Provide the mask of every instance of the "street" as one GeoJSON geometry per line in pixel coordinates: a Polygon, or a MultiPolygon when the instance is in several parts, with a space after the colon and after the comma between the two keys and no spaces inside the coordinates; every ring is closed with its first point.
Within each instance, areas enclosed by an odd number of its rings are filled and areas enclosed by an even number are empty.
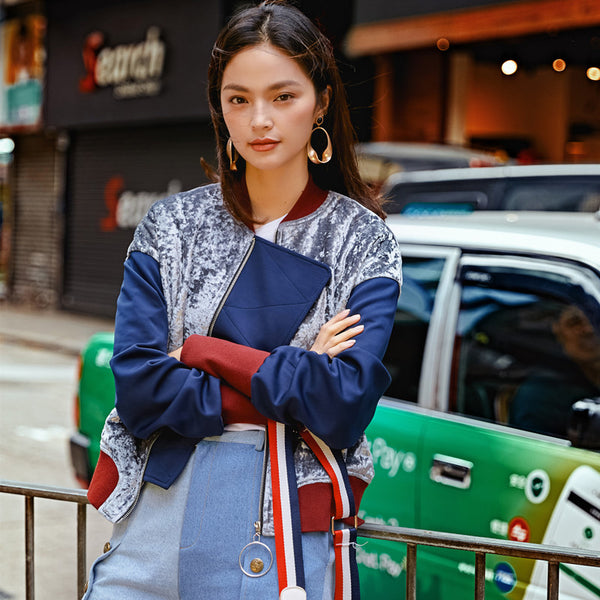
{"type": "MultiPolygon", "coordinates": [[[[10,343],[0,340],[0,479],[70,488],[77,487],[70,465],[68,440],[73,428],[73,400],[76,382],[77,360],[74,356],[40,348],[10,343]]],[[[36,499],[35,504],[35,599],[70,600],[77,598],[76,583],[76,505],[52,500],[36,499]]],[[[25,599],[25,563],[24,498],[0,493],[0,527],[2,542],[0,549],[0,600],[25,599]]],[[[87,543],[87,563],[91,564],[110,536],[110,525],[88,506],[87,543]]]]}

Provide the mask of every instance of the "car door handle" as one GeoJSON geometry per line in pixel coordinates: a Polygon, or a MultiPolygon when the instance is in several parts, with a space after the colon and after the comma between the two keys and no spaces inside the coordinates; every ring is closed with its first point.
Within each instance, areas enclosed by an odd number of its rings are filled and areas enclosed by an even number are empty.
{"type": "Polygon", "coordinates": [[[430,471],[430,479],[441,484],[463,489],[469,489],[471,482],[471,471],[473,464],[472,462],[440,454],[435,454],[432,461],[432,465],[430,471]]]}

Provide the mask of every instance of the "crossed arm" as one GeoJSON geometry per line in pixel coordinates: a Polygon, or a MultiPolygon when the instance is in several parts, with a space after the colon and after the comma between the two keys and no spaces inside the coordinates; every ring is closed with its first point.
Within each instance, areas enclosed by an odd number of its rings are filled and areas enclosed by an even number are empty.
{"type": "MultiPolygon", "coordinates": [[[[316,340],[310,350],[320,354],[326,354],[332,359],[343,351],[353,346],[356,342],[353,338],[364,330],[364,325],[356,325],[360,320],[360,315],[356,314],[350,315],[350,309],[344,309],[322,326],[316,340]]],[[[169,353],[169,356],[181,361],[181,357],[183,346],[169,353]]],[[[189,363],[188,366],[194,366],[189,363]]]]}
{"type": "Polygon", "coordinates": [[[147,438],[158,429],[166,428],[183,437],[196,438],[220,434],[224,426],[224,412],[230,404],[228,398],[265,418],[307,427],[333,447],[348,447],[356,441],[372,417],[377,401],[389,383],[389,376],[381,362],[391,331],[399,289],[397,282],[384,277],[363,282],[352,292],[347,309],[324,325],[310,351],[284,345],[269,353],[211,338],[192,336],[186,341],[181,354],[182,362],[167,354],[168,325],[166,307],[157,263],[147,255],[134,252],[126,263],[124,281],[118,303],[115,336],[115,353],[111,364],[115,377],[118,411],[125,424],[136,437],[147,438]],[[194,357],[206,363],[204,369],[190,364],[194,357]]]}

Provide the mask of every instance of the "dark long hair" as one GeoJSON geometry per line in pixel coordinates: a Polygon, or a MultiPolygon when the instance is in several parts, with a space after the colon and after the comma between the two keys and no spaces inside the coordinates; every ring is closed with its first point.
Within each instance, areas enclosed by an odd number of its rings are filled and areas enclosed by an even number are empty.
{"type": "Polygon", "coordinates": [[[234,217],[249,225],[254,223],[251,208],[236,191],[236,184],[244,176],[245,164],[241,157],[237,160],[238,171],[230,171],[226,149],[228,133],[223,116],[220,95],[224,70],[233,57],[243,49],[265,43],[270,44],[295,60],[312,81],[319,99],[329,85],[332,91],[328,110],[322,126],[329,132],[333,147],[333,156],[329,163],[316,165],[308,163],[309,170],[315,183],[324,190],[331,190],[350,196],[383,218],[384,214],[379,197],[359,176],[355,151],[356,136],[351,123],[345,92],[329,40],[301,11],[279,0],[267,0],[258,5],[243,9],[234,15],[220,33],[214,45],[208,71],[208,98],[217,144],[218,171],[216,175],[221,182],[225,204],[234,217]]]}

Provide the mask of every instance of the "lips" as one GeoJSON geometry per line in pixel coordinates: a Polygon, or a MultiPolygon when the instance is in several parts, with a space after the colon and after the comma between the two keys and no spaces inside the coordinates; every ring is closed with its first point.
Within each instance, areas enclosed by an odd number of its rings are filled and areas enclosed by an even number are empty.
{"type": "Polygon", "coordinates": [[[268,138],[264,138],[260,139],[256,139],[250,142],[249,146],[251,146],[253,150],[260,152],[265,152],[274,149],[278,145],[279,141],[268,138]]]}

